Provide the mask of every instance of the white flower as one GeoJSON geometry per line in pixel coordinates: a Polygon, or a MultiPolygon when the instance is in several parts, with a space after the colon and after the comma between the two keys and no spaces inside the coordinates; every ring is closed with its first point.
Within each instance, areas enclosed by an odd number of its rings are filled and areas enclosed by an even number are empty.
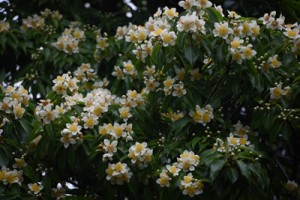
{"type": "Polygon", "coordinates": [[[130,117],[131,119],[132,115],[130,112],[130,108],[128,107],[122,107],[118,109],[120,115],[120,119],[121,118],[126,122],[130,117]]]}
{"type": "Polygon", "coordinates": [[[70,132],[66,132],[62,131],[61,133],[62,137],[61,136],[60,141],[64,144],[64,148],[68,148],[70,144],[75,144],[76,142],[76,141],[73,137],[72,133],[70,132]]]}
{"type": "Polygon", "coordinates": [[[181,169],[179,168],[174,164],[175,165],[167,165],[166,167],[169,172],[174,176],[178,176],[179,174],[177,173],[179,173],[181,169]]]}
{"type": "Polygon", "coordinates": [[[282,88],[282,83],[280,83],[275,86],[277,87],[270,88],[270,92],[271,94],[270,98],[273,99],[279,99],[282,97],[280,96],[285,96],[289,94],[290,90],[290,87],[288,86],[284,88],[282,88]]]}
{"type": "Polygon", "coordinates": [[[164,29],[160,35],[161,39],[163,42],[163,46],[167,46],[171,45],[171,46],[175,45],[176,39],[177,37],[174,31],[170,31],[166,29],[165,30],[164,29]]]}
{"type": "Polygon", "coordinates": [[[28,187],[30,190],[31,191],[35,194],[41,193],[39,192],[44,188],[42,184],[38,183],[30,183],[29,182],[28,187]]]}
{"type": "Polygon", "coordinates": [[[300,30],[299,25],[296,23],[290,26],[287,26],[286,24],[286,26],[284,34],[285,35],[290,38],[292,39],[296,39],[300,37],[300,33],[299,35],[300,30]]]}
{"type": "Polygon", "coordinates": [[[125,131],[126,127],[126,124],[124,124],[114,123],[114,125],[112,131],[109,133],[117,139],[121,137],[126,137],[127,135],[125,131]]]}
{"type": "Polygon", "coordinates": [[[76,122],[72,123],[73,124],[67,123],[66,125],[66,129],[62,130],[65,131],[67,131],[72,133],[72,135],[76,135],[81,132],[79,131],[83,128],[76,122]]]}
{"type": "Polygon", "coordinates": [[[227,39],[228,35],[234,32],[233,31],[228,25],[228,22],[218,23],[216,21],[214,25],[215,29],[213,31],[215,37],[222,37],[223,39],[227,39]]]}
{"type": "Polygon", "coordinates": [[[253,45],[249,44],[245,47],[246,46],[241,47],[242,54],[242,58],[245,59],[250,59],[256,55],[257,53],[256,51],[252,49],[253,45]]]}
{"type": "Polygon", "coordinates": [[[124,163],[119,162],[115,164],[111,164],[109,163],[108,167],[106,170],[107,175],[106,178],[108,180],[113,184],[123,185],[125,181],[126,182],[129,182],[132,175],[132,173],[125,163],[124,163]]]}
{"type": "Polygon", "coordinates": [[[93,114],[87,113],[86,115],[85,113],[82,119],[85,122],[84,127],[86,129],[91,129],[96,125],[98,124],[98,118],[97,116],[93,114]]]}
{"type": "Polygon", "coordinates": [[[282,64],[278,59],[278,55],[276,54],[273,56],[268,58],[268,62],[272,68],[277,68],[281,66],[282,64]]]}
{"type": "Polygon", "coordinates": [[[171,19],[175,17],[178,17],[178,12],[176,12],[176,8],[172,8],[164,7],[164,15],[168,17],[168,19],[171,19]]]}
{"type": "Polygon", "coordinates": [[[195,0],[194,4],[192,5],[199,7],[200,9],[204,9],[208,7],[211,7],[212,5],[212,3],[210,1],[206,0],[195,0]]]}
{"type": "Polygon", "coordinates": [[[173,96],[180,97],[184,96],[186,93],[186,89],[184,87],[183,81],[182,83],[180,80],[179,84],[174,84],[174,90],[172,94],[173,96]]]}
{"type": "Polygon", "coordinates": [[[160,174],[160,175],[159,179],[156,180],[156,184],[157,183],[162,187],[169,187],[170,185],[170,181],[172,180],[168,175],[164,169],[160,174]]]}

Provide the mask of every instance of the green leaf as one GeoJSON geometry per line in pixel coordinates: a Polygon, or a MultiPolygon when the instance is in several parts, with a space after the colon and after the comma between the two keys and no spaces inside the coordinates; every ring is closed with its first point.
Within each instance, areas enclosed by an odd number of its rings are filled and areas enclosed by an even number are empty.
{"type": "Polygon", "coordinates": [[[1,147],[3,148],[0,148],[0,166],[7,166],[7,165],[9,162],[9,154],[5,147],[4,146],[0,146],[1,147]]]}
{"type": "Polygon", "coordinates": [[[251,126],[252,129],[256,129],[260,127],[263,121],[262,118],[263,115],[262,114],[264,113],[258,111],[254,112],[254,113],[252,117],[251,126]]]}
{"type": "Polygon", "coordinates": [[[189,62],[191,65],[195,65],[194,64],[198,58],[199,56],[199,54],[196,48],[195,49],[195,45],[188,44],[188,46],[187,44],[184,50],[184,53],[186,58],[189,62]]]}
{"type": "Polygon", "coordinates": [[[232,167],[228,169],[227,176],[231,182],[231,183],[235,183],[238,179],[238,172],[236,168],[235,168],[232,167]]]}
{"type": "Polygon", "coordinates": [[[211,56],[212,52],[211,54],[212,45],[211,41],[205,36],[203,36],[202,39],[202,43],[201,43],[204,47],[208,56],[211,56]]]}
{"type": "Polygon", "coordinates": [[[37,182],[38,180],[38,175],[35,170],[34,170],[32,166],[28,165],[27,166],[23,168],[24,175],[28,178],[29,178],[31,182],[37,182]]]}
{"type": "Polygon", "coordinates": [[[186,39],[187,33],[183,32],[180,32],[177,37],[176,43],[179,48],[181,49],[185,46],[184,45],[186,39]]]}
{"type": "Polygon", "coordinates": [[[237,161],[237,165],[238,165],[242,175],[248,180],[250,180],[250,177],[251,173],[249,169],[245,163],[243,161],[239,160],[237,161]]]}
{"type": "Polygon", "coordinates": [[[67,160],[70,167],[70,168],[74,170],[75,160],[76,150],[77,149],[73,147],[75,146],[71,146],[70,148],[69,146],[68,157],[67,155],[68,159],[69,160],[67,160]]]}
{"type": "Polygon", "coordinates": [[[193,150],[197,144],[198,144],[201,139],[202,141],[202,137],[197,137],[193,138],[192,143],[191,142],[192,145],[193,150]]]}
{"type": "Polygon", "coordinates": [[[43,85],[41,81],[37,81],[37,86],[41,95],[44,97],[46,96],[46,89],[44,85],[43,85]]]}
{"type": "Polygon", "coordinates": [[[212,181],[215,180],[219,173],[227,162],[227,160],[225,159],[218,159],[220,160],[215,160],[215,161],[211,163],[210,168],[210,174],[209,176],[212,181]]]}
{"type": "Polygon", "coordinates": [[[153,47],[152,56],[151,55],[152,60],[158,67],[162,68],[162,67],[165,63],[165,58],[162,48],[162,46],[158,44],[153,47]]]}
{"type": "Polygon", "coordinates": [[[191,120],[188,118],[182,118],[172,123],[171,129],[172,130],[170,131],[175,133],[175,135],[181,132],[183,129],[184,128],[188,125],[191,120]]]}
{"type": "Polygon", "coordinates": [[[291,126],[286,122],[284,123],[283,124],[282,129],[282,133],[283,139],[289,142],[290,142],[290,140],[292,133],[291,126]]]}
{"type": "Polygon", "coordinates": [[[270,138],[271,142],[274,142],[277,138],[282,128],[283,124],[283,122],[281,121],[276,120],[273,126],[272,127],[271,131],[270,132],[270,138]]]}
{"type": "Polygon", "coordinates": [[[0,43],[3,50],[7,49],[6,48],[6,43],[7,39],[5,35],[1,34],[0,35],[0,43]]]}
{"type": "Polygon", "coordinates": [[[50,56],[51,56],[51,52],[49,48],[45,48],[44,50],[45,60],[49,60],[50,56]]]}
{"type": "Polygon", "coordinates": [[[205,9],[206,13],[208,13],[208,14],[210,18],[213,22],[219,22],[223,20],[223,18],[219,12],[214,8],[213,7],[209,7],[205,9]]]}
{"type": "Polygon", "coordinates": [[[217,150],[211,149],[207,149],[209,150],[204,150],[206,151],[202,152],[201,157],[207,157],[214,154],[216,151],[217,150]]]}
{"type": "Polygon", "coordinates": [[[32,126],[27,120],[23,118],[24,119],[19,120],[19,122],[23,128],[26,132],[28,134],[30,134],[32,130],[32,126]]]}
{"type": "Polygon", "coordinates": [[[0,71],[0,82],[2,83],[5,79],[6,75],[5,68],[1,68],[0,71]]]}
{"type": "Polygon", "coordinates": [[[273,126],[274,120],[274,119],[273,115],[269,112],[267,112],[266,114],[265,112],[263,124],[265,129],[268,131],[270,131],[273,126]]]}

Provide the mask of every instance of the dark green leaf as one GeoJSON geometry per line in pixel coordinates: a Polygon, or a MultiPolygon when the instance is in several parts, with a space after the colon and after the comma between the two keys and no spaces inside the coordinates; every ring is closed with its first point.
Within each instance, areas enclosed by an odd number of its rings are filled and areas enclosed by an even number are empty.
{"type": "Polygon", "coordinates": [[[171,127],[171,132],[174,132],[176,134],[180,133],[183,129],[184,128],[186,127],[191,120],[188,118],[184,118],[180,119],[174,122],[173,123],[171,127]]]}
{"type": "Polygon", "coordinates": [[[219,173],[227,162],[227,160],[225,159],[218,159],[220,160],[215,160],[215,161],[211,163],[210,170],[210,178],[212,181],[215,180],[219,173]]]}
{"type": "Polygon", "coordinates": [[[251,173],[249,169],[249,167],[248,169],[246,162],[245,164],[242,160],[238,160],[237,162],[237,166],[238,165],[242,175],[243,175],[249,182],[251,173]]]}
{"type": "Polygon", "coordinates": [[[9,156],[7,149],[6,151],[5,147],[0,146],[1,147],[0,150],[0,166],[7,166],[7,165],[9,161],[9,157],[8,154],[9,156]]]}
{"type": "Polygon", "coordinates": [[[227,172],[227,175],[229,179],[231,182],[231,183],[235,183],[238,179],[238,172],[236,168],[230,167],[227,172]]]}
{"type": "Polygon", "coordinates": [[[189,62],[191,65],[195,65],[194,64],[198,58],[199,56],[199,54],[197,50],[194,45],[190,44],[186,45],[186,46],[184,50],[184,53],[186,58],[189,62]]]}
{"type": "Polygon", "coordinates": [[[273,142],[276,140],[282,128],[283,124],[283,122],[281,121],[276,120],[273,126],[272,127],[271,131],[270,132],[270,140],[273,142]]]}
{"type": "Polygon", "coordinates": [[[165,62],[165,58],[162,48],[162,46],[158,44],[154,46],[153,49],[152,53],[152,57],[151,57],[153,61],[157,66],[161,68],[164,64],[165,62]]]}

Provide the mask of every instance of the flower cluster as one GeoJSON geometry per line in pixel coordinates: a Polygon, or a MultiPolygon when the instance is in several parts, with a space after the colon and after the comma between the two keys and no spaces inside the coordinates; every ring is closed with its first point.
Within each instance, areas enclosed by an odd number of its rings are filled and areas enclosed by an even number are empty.
{"type": "Polygon", "coordinates": [[[194,171],[196,166],[199,164],[200,159],[201,158],[192,151],[188,151],[186,150],[179,156],[181,157],[177,158],[177,166],[183,170],[184,171],[194,171]]]}
{"type": "Polygon", "coordinates": [[[0,103],[0,113],[4,113],[3,114],[1,118],[0,130],[3,130],[1,129],[7,122],[11,121],[10,116],[13,115],[14,119],[21,119],[23,116],[25,112],[25,108],[29,106],[29,102],[31,98],[27,90],[21,85],[20,86],[14,85],[16,86],[8,86],[5,88],[3,88],[4,97],[0,103]]]}
{"type": "Polygon", "coordinates": [[[276,11],[272,11],[270,14],[266,13],[263,17],[259,18],[259,20],[262,20],[263,24],[265,24],[267,28],[274,30],[276,29],[281,30],[285,27],[284,26],[285,17],[281,15],[280,16],[279,18],[275,18],[276,14],[276,11]]]}
{"type": "Polygon", "coordinates": [[[35,14],[36,15],[30,16],[26,19],[23,19],[22,21],[23,25],[23,29],[27,29],[42,30],[45,26],[45,20],[44,18],[40,16],[35,14]]]}
{"type": "Polygon", "coordinates": [[[24,171],[20,170],[19,171],[15,169],[11,170],[7,168],[4,166],[3,165],[0,171],[0,181],[5,185],[9,184],[10,185],[15,183],[20,184],[23,180],[23,172],[24,171]]]}
{"type": "Polygon", "coordinates": [[[49,124],[54,120],[57,118],[58,118],[59,114],[60,113],[58,109],[54,108],[54,104],[49,101],[51,100],[41,100],[41,101],[35,109],[34,115],[35,113],[36,118],[43,122],[45,124],[49,124]]]}
{"type": "Polygon", "coordinates": [[[78,90],[78,86],[77,85],[78,79],[76,78],[72,78],[69,73],[65,74],[61,75],[63,76],[57,76],[57,78],[53,80],[54,86],[52,88],[56,93],[65,95],[68,92],[66,91],[74,92],[78,90]]]}
{"type": "Polygon", "coordinates": [[[47,8],[43,11],[41,11],[41,15],[45,17],[46,19],[47,17],[52,18],[58,20],[62,19],[62,15],[58,12],[60,11],[54,10],[56,11],[51,11],[51,10],[47,8]]]}
{"type": "Polygon", "coordinates": [[[204,126],[211,121],[212,118],[213,120],[213,109],[209,104],[202,108],[198,105],[196,105],[195,111],[190,111],[189,114],[193,119],[194,122],[196,123],[200,123],[204,126]]]}
{"type": "Polygon", "coordinates": [[[133,132],[132,128],[132,124],[122,123],[123,124],[116,123],[112,124],[111,123],[107,124],[103,124],[105,125],[99,127],[99,134],[102,135],[109,135],[116,139],[123,138],[127,141],[128,141],[132,140],[132,136],[133,132]]]}
{"type": "Polygon", "coordinates": [[[73,72],[73,73],[77,80],[78,80],[82,83],[84,83],[90,81],[94,81],[96,77],[96,73],[94,69],[93,69],[89,63],[83,63],[80,67],[73,72]]]}
{"type": "MultiPolygon", "coordinates": [[[[188,172],[195,171],[195,167],[199,165],[200,159],[200,157],[192,151],[188,151],[186,150],[177,158],[177,162],[174,163],[170,165],[168,164],[165,169],[162,170],[160,174],[158,179],[155,181],[162,187],[169,187],[173,177],[174,178],[177,177],[181,171],[186,172],[188,172]]],[[[183,194],[185,195],[189,195],[191,197],[201,194],[203,191],[203,187],[204,187],[203,183],[199,180],[193,177],[192,173],[190,173],[185,176],[183,176],[183,178],[180,182],[179,188],[181,189],[183,194]]]]}
{"type": "Polygon", "coordinates": [[[275,86],[277,87],[270,88],[270,94],[271,94],[270,98],[273,100],[277,100],[281,98],[282,96],[286,96],[290,94],[290,89],[292,89],[288,86],[287,86],[283,88],[282,87],[282,83],[280,83],[275,86]]]}
{"type": "Polygon", "coordinates": [[[115,153],[117,152],[117,148],[118,142],[117,140],[113,140],[112,143],[110,140],[106,139],[104,139],[104,146],[103,148],[105,152],[105,154],[103,154],[103,161],[111,160],[109,161],[111,161],[114,154],[115,153]]]}
{"type": "Polygon", "coordinates": [[[67,148],[68,148],[70,144],[75,144],[76,142],[77,141],[73,138],[79,137],[79,139],[82,134],[81,130],[82,128],[74,118],[74,122],[72,123],[68,123],[66,124],[66,128],[61,131],[62,138],[61,136],[60,140],[63,144],[64,142],[64,147],[67,148]]]}
{"type": "Polygon", "coordinates": [[[85,36],[84,31],[77,27],[73,27],[65,29],[61,36],[58,38],[56,42],[52,44],[55,47],[59,50],[64,52],[68,54],[72,54],[79,53],[79,42],[85,39],[85,36]]]}
{"type": "Polygon", "coordinates": [[[184,117],[184,113],[178,110],[175,112],[173,112],[172,110],[166,113],[162,113],[162,117],[163,116],[172,121],[173,121],[173,122],[178,120],[184,117]]]}
{"type": "Polygon", "coordinates": [[[108,38],[104,36],[104,37],[100,35],[97,35],[96,40],[97,43],[96,48],[98,49],[105,50],[105,48],[109,46],[109,44],[107,40],[108,40],[108,38]]]}
{"type": "Polygon", "coordinates": [[[180,186],[179,186],[182,191],[183,194],[185,195],[189,195],[191,197],[195,197],[193,196],[198,195],[202,193],[203,191],[203,187],[204,187],[203,183],[199,180],[193,177],[193,176],[190,172],[188,175],[184,176],[182,181],[180,181],[180,186]]]}
{"type": "MultiPolygon", "coordinates": [[[[30,100],[30,96],[39,92],[46,79],[38,79],[42,74],[37,68],[28,92],[23,86],[1,87],[0,102],[0,136],[1,152],[8,155],[0,158],[5,165],[0,169],[0,181],[10,191],[9,185],[14,184],[27,192],[26,194],[43,198],[50,193],[53,185],[57,184],[53,191],[55,197],[60,198],[71,194],[65,184],[71,183],[79,187],[87,182],[85,189],[79,188],[78,192],[94,193],[96,200],[99,191],[107,199],[106,192],[115,194],[119,188],[110,184],[122,185],[130,182],[130,188],[137,186],[141,181],[146,182],[158,193],[169,195],[176,187],[178,195],[192,197],[204,193],[203,198],[208,197],[221,186],[231,182],[246,180],[251,187],[271,188],[270,181],[264,171],[274,166],[269,162],[253,162],[262,156],[254,148],[263,145],[273,145],[266,136],[262,141],[261,136],[270,132],[271,138],[281,137],[288,143],[292,130],[298,130],[299,111],[293,107],[298,96],[298,70],[293,66],[298,66],[297,54],[300,47],[299,24],[284,25],[284,17],[275,18],[275,13],[267,14],[259,20],[244,18],[231,11],[225,16],[221,7],[213,6],[209,0],[182,0],[178,4],[186,10],[180,15],[175,8],[165,7],[159,10],[143,25],[132,25],[119,27],[114,38],[96,28],[71,21],[61,35],[46,34],[54,43],[44,43],[33,58],[39,63],[43,61],[66,64],[62,66],[54,66],[61,69],[49,74],[54,76],[53,84],[45,87],[46,91],[52,90],[48,95],[40,93],[45,99],[30,100]],[[31,171],[34,169],[41,172],[41,183],[31,171]],[[68,171],[67,175],[54,180],[63,170],[68,171]],[[264,116],[268,116],[268,123],[264,124],[259,122],[264,116]],[[85,169],[89,176],[85,179],[85,173],[74,173],[85,169]],[[74,71],[69,73],[67,67],[79,67],[74,71]],[[97,188],[106,178],[107,182],[101,189],[97,188]],[[213,183],[204,186],[205,181],[213,183]],[[233,172],[230,175],[222,172],[233,172]],[[263,105],[254,107],[256,103],[263,105]],[[96,74],[101,74],[102,80],[96,74]]],[[[48,18],[52,18],[51,23],[62,18],[59,12],[46,9],[40,16],[36,15],[23,20],[24,33],[30,33],[36,30],[40,34],[46,33],[48,18]]],[[[9,32],[9,23],[0,20],[0,32],[9,32]]],[[[286,189],[294,192],[298,186],[289,182],[286,189]]],[[[242,191],[229,188],[242,198],[242,191]]],[[[219,194],[215,194],[216,198],[224,194],[221,189],[219,194]]],[[[24,80],[24,86],[29,84],[24,80]]]]}
{"type": "Polygon", "coordinates": [[[248,140],[248,136],[249,135],[245,134],[241,136],[235,136],[231,133],[230,133],[229,137],[226,138],[226,141],[223,140],[219,138],[217,138],[215,143],[213,147],[215,149],[219,152],[229,154],[233,156],[235,155],[235,152],[240,152],[244,149],[241,147],[247,147],[250,149],[254,149],[254,145],[251,145],[250,141],[248,140]]]}
{"type": "Polygon", "coordinates": [[[153,150],[148,148],[147,147],[147,143],[145,142],[142,143],[136,142],[135,145],[134,145],[129,148],[129,152],[128,156],[131,160],[132,163],[136,165],[140,168],[142,169],[146,167],[147,167],[148,164],[152,159],[153,150]]]}
{"type": "Polygon", "coordinates": [[[1,20],[0,23],[0,33],[4,33],[9,31],[10,27],[10,24],[7,22],[3,20],[1,20]]]}
{"type": "Polygon", "coordinates": [[[109,163],[108,167],[106,170],[107,175],[106,178],[108,180],[113,184],[122,185],[129,182],[132,175],[132,173],[125,163],[124,163],[119,162],[115,164],[111,164],[109,163]]]}

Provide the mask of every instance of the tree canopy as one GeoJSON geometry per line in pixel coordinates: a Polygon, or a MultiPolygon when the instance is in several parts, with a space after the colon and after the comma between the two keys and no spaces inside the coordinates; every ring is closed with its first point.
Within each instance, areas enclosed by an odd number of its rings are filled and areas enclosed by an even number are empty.
{"type": "MultiPolygon", "coordinates": [[[[285,17],[279,10],[260,13],[260,16],[249,16],[251,8],[244,9],[248,1],[239,1],[235,5],[226,0],[223,7],[206,0],[163,1],[131,1],[135,5],[117,1],[80,1],[36,0],[30,2],[18,1],[2,2],[3,8],[1,14],[4,18],[0,22],[0,53],[1,57],[0,80],[0,197],[4,199],[118,199],[122,198],[167,199],[171,196],[175,199],[201,198],[206,199],[296,199],[300,197],[299,179],[300,83],[300,28],[298,22],[285,17]],[[234,11],[228,11],[224,8],[236,7],[245,13],[246,17],[234,11]]],[[[283,1],[265,2],[261,5],[277,6],[283,1]]],[[[286,8],[297,5],[297,1],[287,1],[286,8]]],[[[258,5],[256,15],[262,8],[258,5]]],[[[294,11],[289,16],[297,16],[294,11]]]]}

